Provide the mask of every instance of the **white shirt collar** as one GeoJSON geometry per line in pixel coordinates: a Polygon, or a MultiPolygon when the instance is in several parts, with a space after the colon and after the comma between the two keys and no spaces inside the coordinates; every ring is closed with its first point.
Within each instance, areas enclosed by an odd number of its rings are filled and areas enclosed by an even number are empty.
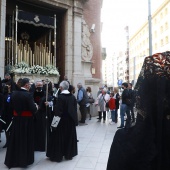
{"type": "Polygon", "coordinates": [[[64,90],[60,93],[63,94],[68,94],[71,93],[67,90],[64,90]]]}
{"type": "Polygon", "coordinates": [[[21,88],[21,89],[29,91],[25,88],[23,87],[21,87],[21,88]]]}

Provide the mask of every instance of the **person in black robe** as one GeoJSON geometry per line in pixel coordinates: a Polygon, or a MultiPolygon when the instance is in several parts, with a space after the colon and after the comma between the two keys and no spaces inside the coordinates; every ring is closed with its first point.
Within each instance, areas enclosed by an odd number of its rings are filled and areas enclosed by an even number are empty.
{"type": "MultiPolygon", "coordinates": [[[[2,92],[1,79],[0,80],[0,117],[1,119],[4,111],[4,97],[2,92]]],[[[0,143],[1,141],[1,133],[3,128],[3,124],[1,120],[0,125],[0,143]]]]}
{"type": "Polygon", "coordinates": [[[29,79],[27,78],[23,78],[22,81],[21,86],[21,90],[19,91],[14,91],[12,95],[11,96],[11,107],[13,111],[13,119],[11,127],[11,131],[9,139],[8,147],[7,148],[5,160],[5,164],[8,168],[17,167],[25,167],[33,163],[34,161],[34,134],[33,115],[37,110],[36,104],[34,102],[33,98],[29,92],[28,93],[30,86],[29,79]]]}
{"type": "Polygon", "coordinates": [[[5,131],[6,141],[5,145],[2,147],[5,148],[7,147],[10,133],[10,129],[8,129],[9,124],[11,123],[12,119],[13,116],[10,102],[11,94],[11,86],[9,85],[7,85],[8,83],[3,87],[3,95],[4,99],[3,97],[4,107],[2,117],[2,119],[7,123],[3,123],[2,126],[5,131]]]}
{"type": "Polygon", "coordinates": [[[39,108],[38,113],[42,114],[41,115],[38,120],[40,122],[38,122],[41,129],[39,129],[40,131],[37,139],[37,135],[36,138],[36,142],[37,142],[35,146],[37,147],[35,149],[38,151],[45,151],[47,148],[48,143],[49,145],[49,137],[51,133],[50,124],[52,120],[53,116],[53,103],[54,101],[52,95],[52,84],[50,81],[48,84],[48,89],[47,88],[47,83],[45,89],[49,91],[48,92],[45,96],[42,97],[39,103],[39,108]],[[48,106],[44,103],[47,102],[48,102],[48,106]]]}
{"type": "Polygon", "coordinates": [[[47,148],[47,152],[46,156],[52,161],[54,161],[58,162],[62,161],[63,157],[64,156],[66,160],[70,160],[75,156],[78,154],[77,144],[77,140],[76,125],[78,124],[77,111],[77,104],[76,99],[74,95],[68,91],[69,87],[69,83],[66,81],[62,81],[60,84],[61,93],[58,97],[56,104],[54,107],[54,112],[55,116],[59,116],[61,118],[59,123],[55,130],[54,128],[50,136],[49,144],[47,148]]]}
{"type": "Polygon", "coordinates": [[[43,110],[40,106],[40,104],[42,100],[45,95],[45,93],[43,89],[43,85],[42,81],[37,81],[35,85],[34,100],[36,104],[37,104],[39,109],[38,110],[36,115],[34,119],[34,129],[35,133],[34,131],[35,145],[35,151],[45,151],[45,116],[46,116],[44,111],[43,110]]]}
{"type": "Polygon", "coordinates": [[[158,53],[148,57],[146,57],[140,74],[137,83],[135,87],[136,101],[137,114],[137,118],[135,126],[129,128],[125,128],[117,131],[114,137],[111,147],[108,161],[107,166],[107,170],[170,170],[170,52],[165,52],[163,53],[158,53]]]}

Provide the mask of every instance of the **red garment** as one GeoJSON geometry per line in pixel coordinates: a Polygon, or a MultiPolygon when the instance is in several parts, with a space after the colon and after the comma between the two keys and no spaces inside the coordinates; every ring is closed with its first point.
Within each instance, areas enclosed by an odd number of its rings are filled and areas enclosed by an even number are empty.
{"type": "Polygon", "coordinates": [[[115,101],[116,101],[112,96],[109,101],[109,109],[112,110],[116,109],[116,106],[115,101]]]}
{"type": "MultiPolygon", "coordinates": [[[[32,111],[23,111],[20,116],[33,116],[31,112],[32,111]]],[[[19,116],[15,110],[14,109],[13,114],[15,116],[19,116]]]]}

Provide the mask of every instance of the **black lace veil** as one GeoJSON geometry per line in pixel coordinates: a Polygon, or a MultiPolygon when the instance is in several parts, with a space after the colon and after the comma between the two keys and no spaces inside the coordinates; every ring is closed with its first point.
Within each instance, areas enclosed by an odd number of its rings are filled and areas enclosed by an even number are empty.
{"type": "Polygon", "coordinates": [[[122,129],[117,131],[113,140],[108,161],[107,170],[145,170],[170,170],[170,52],[165,52],[163,53],[158,53],[151,56],[146,57],[145,59],[139,76],[135,87],[136,99],[137,120],[135,125],[128,129],[122,129]]]}

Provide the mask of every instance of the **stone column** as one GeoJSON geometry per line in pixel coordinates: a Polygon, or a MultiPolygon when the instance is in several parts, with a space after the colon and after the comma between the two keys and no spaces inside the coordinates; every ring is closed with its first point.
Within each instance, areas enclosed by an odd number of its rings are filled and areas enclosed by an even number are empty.
{"type": "Polygon", "coordinates": [[[80,81],[83,85],[85,84],[84,79],[82,68],[82,61],[81,57],[82,53],[82,21],[82,10],[81,3],[79,1],[75,0],[74,3],[73,23],[73,63],[73,84],[76,86],[80,81]]]}
{"type": "Polygon", "coordinates": [[[6,0],[0,0],[0,77],[3,78],[4,76],[4,71],[5,55],[5,31],[6,15],[6,0]]]}
{"type": "Polygon", "coordinates": [[[66,37],[65,35],[65,43],[66,41],[65,46],[65,76],[66,74],[68,78],[71,84],[72,84],[72,83],[71,79],[72,81],[73,65],[73,33],[72,35],[73,31],[73,14],[72,7],[68,8],[66,15],[65,28],[66,32],[65,33],[66,37]]]}

